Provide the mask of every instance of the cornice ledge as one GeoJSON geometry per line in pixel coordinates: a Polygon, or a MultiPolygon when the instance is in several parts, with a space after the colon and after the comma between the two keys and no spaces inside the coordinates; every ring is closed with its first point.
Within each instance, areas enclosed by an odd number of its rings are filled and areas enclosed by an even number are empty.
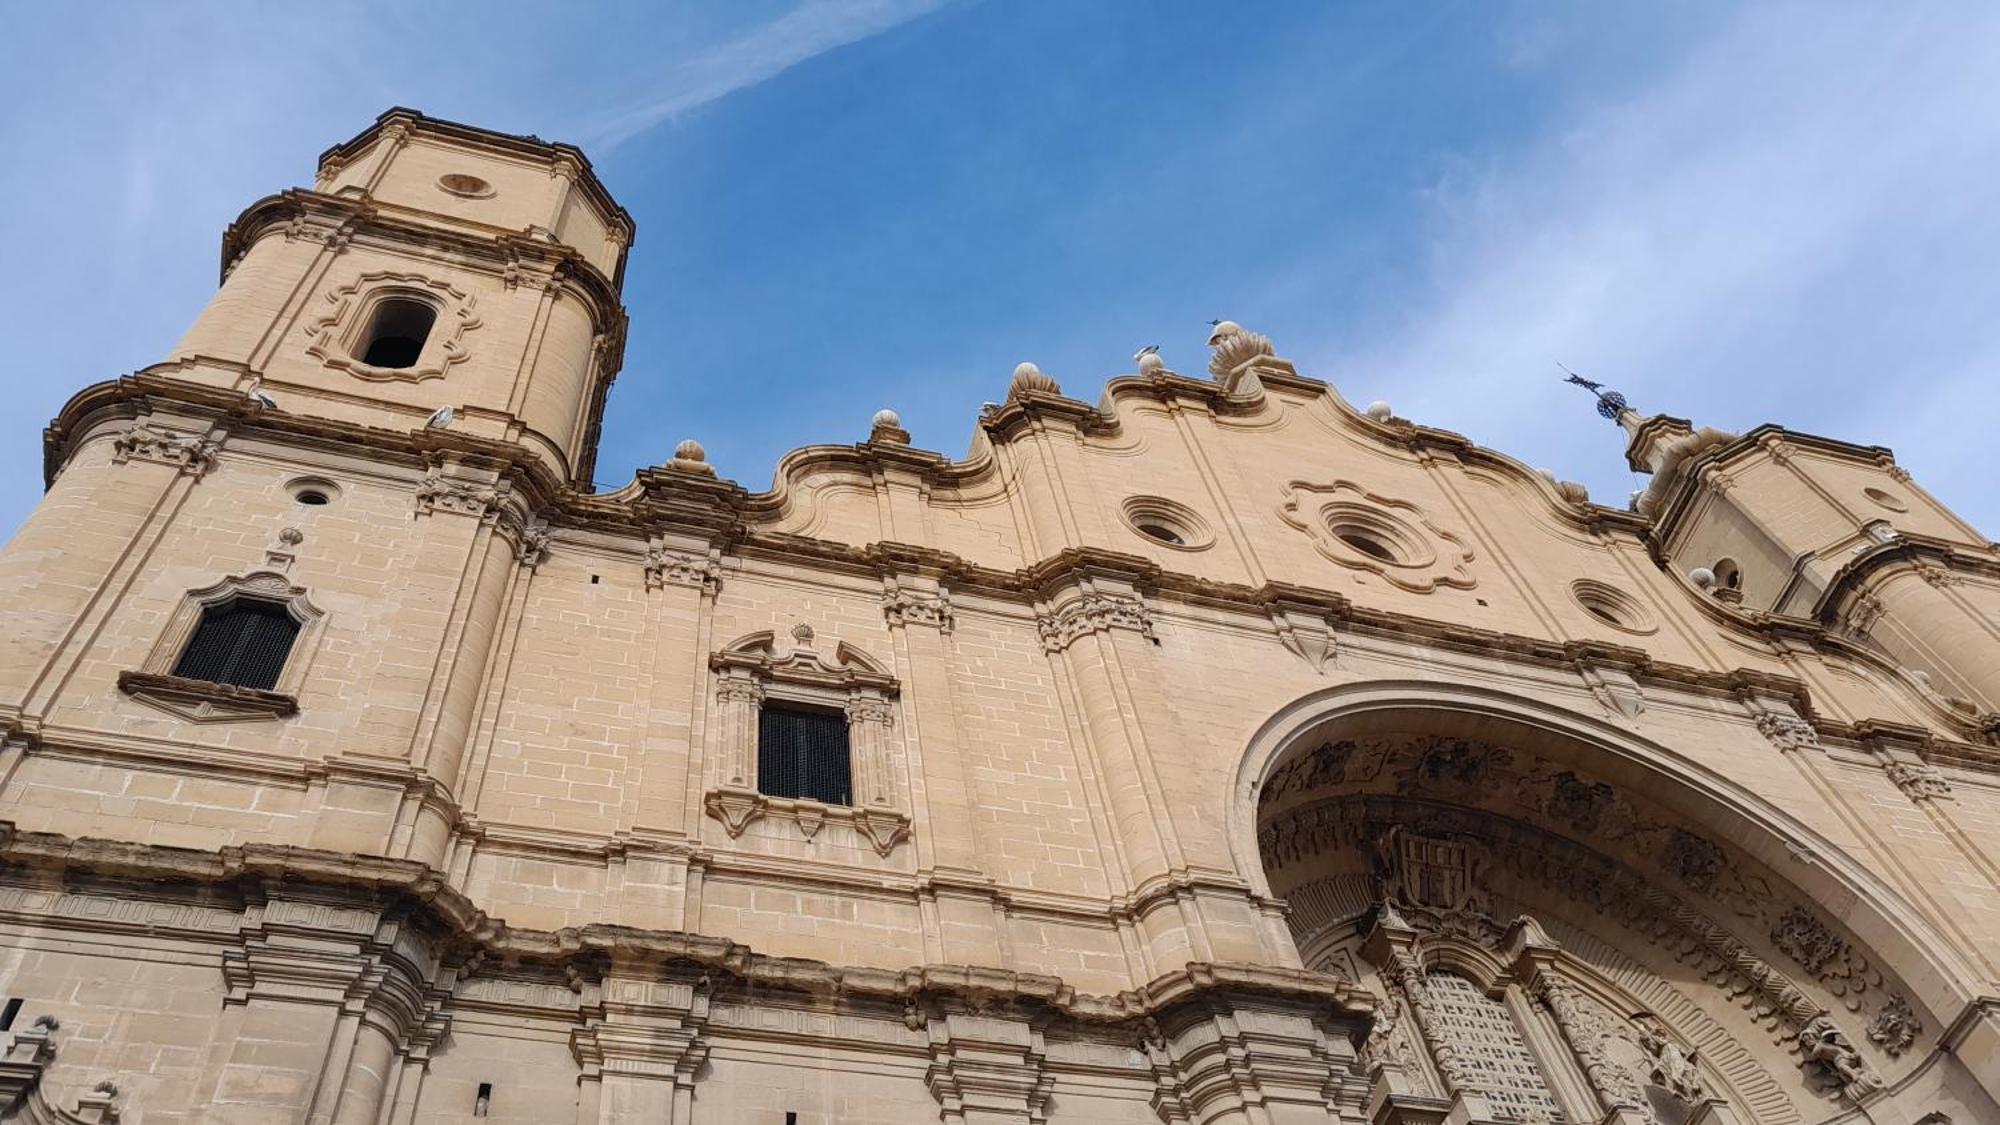
{"type": "Polygon", "coordinates": [[[1969,549],[1966,545],[1917,533],[1899,532],[1895,539],[1875,546],[1844,564],[1837,570],[1811,611],[1813,619],[1830,627],[1839,619],[1842,605],[1847,598],[1858,593],[1879,573],[1902,563],[1921,570],[1928,565],[1941,567],[1945,572],[1968,572],[1991,578],[2000,578],[2000,554],[1969,549]]]}
{"type": "Polygon", "coordinates": [[[1179,1006],[1204,1001],[1218,994],[1243,994],[1331,1008],[1340,1016],[1371,1018],[1379,1004],[1379,999],[1362,987],[1329,974],[1300,969],[1231,962],[1192,962],[1153,979],[1131,996],[1139,1014],[1150,1016],[1179,1006]]]}
{"type": "Polygon", "coordinates": [[[234,888],[246,902],[262,901],[268,888],[286,885],[353,892],[382,907],[415,907],[427,912],[465,956],[484,954],[487,961],[554,963],[589,973],[609,963],[683,964],[723,972],[748,984],[826,995],[906,1000],[928,993],[984,1005],[999,1001],[1037,1006],[1082,1022],[1124,1022],[1219,993],[1245,993],[1334,1006],[1340,1014],[1366,1016],[1374,1007],[1367,992],[1327,974],[1238,963],[1190,963],[1128,993],[1080,995],[1059,977],[964,965],[929,965],[898,970],[837,966],[821,961],[763,955],[724,937],[600,924],[546,931],[518,929],[486,915],[437,870],[417,861],[259,843],[212,851],[20,831],[10,822],[0,822],[0,856],[16,874],[29,873],[75,886],[96,879],[126,887],[215,886],[234,888]]]}
{"type": "Polygon", "coordinates": [[[1011,394],[1006,402],[982,415],[977,424],[995,440],[1009,440],[1021,431],[1037,423],[1072,429],[1085,434],[1115,434],[1119,428],[1117,420],[1083,401],[1041,391],[1030,390],[1011,394]]]}

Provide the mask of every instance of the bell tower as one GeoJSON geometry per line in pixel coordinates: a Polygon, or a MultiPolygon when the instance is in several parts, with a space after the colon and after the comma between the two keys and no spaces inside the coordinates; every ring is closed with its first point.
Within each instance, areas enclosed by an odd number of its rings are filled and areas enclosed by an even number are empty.
{"type": "Polygon", "coordinates": [[[581,484],[590,478],[604,397],[620,365],[627,318],[618,298],[634,223],[597,180],[582,152],[572,146],[463,126],[399,108],[384,113],[368,130],[322,154],[313,190],[289,190],[251,205],[224,234],[221,289],[171,354],[172,376],[250,394],[269,409],[378,429],[410,431],[450,406],[450,427],[471,436],[517,444],[561,479],[581,484]]]}
{"type": "Polygon", "coordinates": [[[1707,596],[1751,611],[1810,620],[1895,661],[1925,692],[1975,726],[2000,728],[2000,670],[1988,657],[2000,635],[2000,548],[1920,487],[1886,447],[1858,445],[1767,425],[1738,436],[1662,415],[1643,418],[1627,408],[1615,418],[1631,434],[1627,454],[1632,469],[1653,473],[1652,483],[1636,500],[1639,511],[1653,520],[1655,549],[1680,573],[1692,575],[1707,596]]]}

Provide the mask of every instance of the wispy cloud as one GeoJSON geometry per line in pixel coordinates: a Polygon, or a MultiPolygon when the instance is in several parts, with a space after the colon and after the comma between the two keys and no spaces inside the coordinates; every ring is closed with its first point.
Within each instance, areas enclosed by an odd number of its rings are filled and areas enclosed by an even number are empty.
{"type": "Polygon", "coordinates": [[[875,36],[942,7],[949,0],[825,0],[807,3],[700,56],[669,66],[642,97],[585,125],[581,140],[594,152],[604,152],[677,115],[764,82],[801,63],[825,53],[875,36]]]}
{"type": "MultiPolygon", "coordinates": [[[[1388,390],[1413,416],[1442,425],[1473,425],[1477,439],[1547,458],[1553,430],[1546,421],[1560,359],[1627,391],[1637,404],[1728,426],[1770,421],[1898,447],[1906,464],[1928,458],[1933,479],[1969,476],[1977,440],[1970,418],[1993,415],[1992,371],[1977,364],[2000,349],[2000,330],[1983,306],[1993,293],[1991,254],[2000,251],[2000,224],[1988,212],[1986,189],[2000,174],[2000,21],[1909,10],[1817,7],[1756,11],[1697,48],[1658,81],[1615,102],[1583,105],[1551,128],[1538,146],[1436,182],[1424,203],[1434,227],[1427,288],[1411,294],[1406,318],[1350,351],[1337,366],[1353,381],[1388,390]],[[1922,378],[1926,394],[1949,395],[1937,377],[1985,404],[1952,420],[1917,416],[1897,380],[1922,378]]],[[[1599,465],[1600,493],[1625,485],[1609,457],[1616,435],[1590,431],[1571,465],[1599,465]]],[[[1982,495],[1973,479],[1956,479],[1950,492],[1982,495]]]]}

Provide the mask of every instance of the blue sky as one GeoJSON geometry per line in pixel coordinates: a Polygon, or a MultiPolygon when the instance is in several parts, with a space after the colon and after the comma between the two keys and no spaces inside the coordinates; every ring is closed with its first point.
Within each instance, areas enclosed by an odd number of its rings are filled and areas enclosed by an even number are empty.
{"type": "Polygon", "coordinates": [[[981,401],[1001,399],[1013,364],[1029,358],[1088,401],[1149,342],[1179,371],[1200,373],[1207,320],[1226,316],[1273,335],[1280,352],[1360,406],[1374,399],[1585,483],[1614,505],[1639,483],[1622,465],[1620,435],[1559,381],[1558,360],[1624,390],[1636,405],[1735,430],[1766,422],[1894,449],[1921,482],[1991,535],[2000,530],[1990,450],[2000,396],[2000,8],[1992,5],[1223,4],[871,0],[721,4],[19,4],[0,10],[1,214],[9,267],[1,277],[0,529],[16,526],[40,495],[40,429],[74,390],[158,360],[214,291],[219,233],[250,200],[310,180],[316,155],[392,106],[582,144],[640,227],[625,290],[634,321],[626,367],[610,400],[597,476],[612,488],[692,435],[725,475],[761,490],[789,447],[861,440],[877,407],[897,408],[920,446],[962,454],[981,401]]]}

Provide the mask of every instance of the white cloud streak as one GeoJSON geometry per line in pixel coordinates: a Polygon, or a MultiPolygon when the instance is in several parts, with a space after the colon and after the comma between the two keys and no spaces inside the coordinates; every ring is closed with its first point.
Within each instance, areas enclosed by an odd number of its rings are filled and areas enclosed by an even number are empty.
{"type": "Polygon", "coordinates": [[[2000,323],[1990,313],[2000,223],[1991,215],[1990,190],[2000,171],[2000,20],[1994,12],[1812,7],[1757,10],[1697,49],[1655,85],[1612,104],[1583,104],[1530,151],[1441,179],[1422,202],[1434,229],[1427,288],[1411,295],[1407,317],[1352,347],[1334,365],[1346,382],[1387,393],[1400,411],[1502,447],[1567,461],[1612,504],[1629,484],[1613,462],[1617,436],[1586,421],[1588,401],[1554,398],[1557,359],[1628,392],[1636,405],[1731,427],[1767,421],[1897,448],[1901,460],[1991,533],[2000,509],[1973,475],[1977,434],[1999,412],[1991,356],[2000,353],[2000,323]],[[1550,409],[1574,409],[1574,425],[1550,425],[1550,409]],[[1921,395],[1900,394],[1898,379],[1921,378],[1921,395]],[[1921,405],[1933,397],[1954,403],[1944,412],[1921,405]]]}
{"type": "Polygon", "coordinates": [[[942,7],[946,0],[827,0],[807,3],[704,54],[669,66],[644,96],[585,125],[581,141],[592,152],[604,152],[673,117],[761,83],[819,55],[873,37],[942,7]]]}

